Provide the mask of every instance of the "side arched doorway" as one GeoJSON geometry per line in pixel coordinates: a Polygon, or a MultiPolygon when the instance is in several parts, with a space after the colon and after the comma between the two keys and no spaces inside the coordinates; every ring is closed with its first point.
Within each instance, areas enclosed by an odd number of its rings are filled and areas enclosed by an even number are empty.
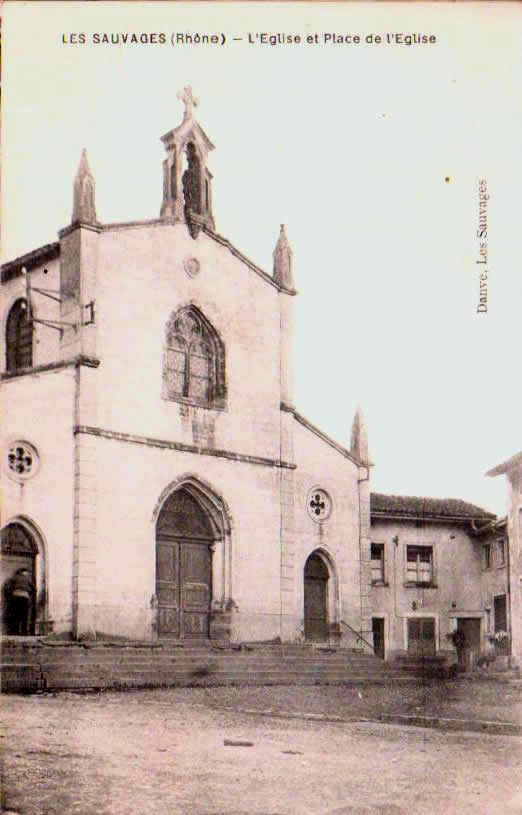
{"type": "Polygon", "coordinates": [[[2,553],[0,565],[1,605],[1,627],[2,633],[13,635],[24,634],[30,635],[35,633],[36,607],[36,558],[38,554],[38,547],[34,538],[23,524],[11,523],[4,528],[1,533],[1,547],[2,553]],[[24,609],[22,604],[13,597],[13,587],[18,591],[22,588],[29,596],[24,609]],[[20,581],[17,576],[25,569],[28,574],[20,581]]]}
{"type": "Polygon", "coordinates": [[[324,641],[328,639],[328,592],[329,570],[323,558],[318,553],[313,553],[307,559],[304,570],[304,627],[305,639],[313,641],[324,641]]]}
{"type": "Polygon", "coordinates": [[[209,517],[203,508],[187,490],[179,489],[166,500],[159,514],[156,526],[156,593],[158,604],[158,636],[186,639],[200,639],[209,637],[210,606],[212,597],[211,553],[215,537],[209,517]]]}

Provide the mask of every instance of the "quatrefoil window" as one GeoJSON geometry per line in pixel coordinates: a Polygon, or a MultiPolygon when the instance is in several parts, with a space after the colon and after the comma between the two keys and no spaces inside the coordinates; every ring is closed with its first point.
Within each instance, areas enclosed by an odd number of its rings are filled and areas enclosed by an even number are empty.
{"type": "Polygon", "coordinates": [[[38,455],[34,447],[25,441],[15,441],[9,445],[7,452],[7,469],[10,476],[18,480],[25,480],[36,474],[39,463],[38,455]]]}
{"type": "Polygon", "coordinates": [[[326,491],[320,488],[316,488],[309,492],[307,500],[307,508],[308,512],[314,521],[323,521],[327,519],[331,513],[332,505],[331,499],[326,491]]]}

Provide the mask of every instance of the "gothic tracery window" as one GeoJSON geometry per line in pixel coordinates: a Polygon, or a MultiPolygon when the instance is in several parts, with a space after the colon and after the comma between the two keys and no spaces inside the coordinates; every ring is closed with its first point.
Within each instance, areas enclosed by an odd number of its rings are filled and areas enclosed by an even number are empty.
{"type": "Polygon", "coordinates": [[[213,328],[193,306],[180,310],[172,315],[167,325],[164,370],[164,394],[166,398],[186,400],[198,404],[209,406],[222,406],[225,395],[224,366],[224,348],[213,328]]]}
{"type": "Polygon", "coordinates": [[[27,309],[27,303],[25,299],[19,299],[12,307],[7,318],[6,333],[6,367],[9,372],[32,366],[33,347],[32,324],[28,316],[27,309]]]}

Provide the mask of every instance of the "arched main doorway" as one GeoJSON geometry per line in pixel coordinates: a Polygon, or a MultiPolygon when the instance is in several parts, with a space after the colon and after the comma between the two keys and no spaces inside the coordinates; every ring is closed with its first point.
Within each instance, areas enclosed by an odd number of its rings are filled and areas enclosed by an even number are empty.
{"type": "Polygon", "coordinates": [[[324,641],[328,639],[328,592],[329,570],[323,558],[318,553],[313,553],[307,559],[304,571],[304,631],[306,640],[319,641],[324,641]]]}
{"type": "Polygon", "coordinates": [[[192,495],[186,489],[179,489],[166,500],[159,514],[156,526],[156,594],[158,602],[158,636],[189,639],[208,638],[209,626],[212,578],[211,571],[211,547],[215,538],[209,517],[192,495]]]}
{"type": "Polygon", "coordinates": [[[35,603],[36,593],[36,574],[35,563],[38,552],[38,547],[35,540],[26,527],[18,523],[11,523],[4,528],[1,533],[1,550],[2,554],[0,564],[1,606],[1,627],[2,633],[11,634],[34,634],[35,629],[36,607],[35,603]],[[31,594],[31,599],[28,605],[27,619],[22,623],[11,599],[11,588],[16,575],[22,568],[29,572],[29,581],[32,587],[31,594]]]}

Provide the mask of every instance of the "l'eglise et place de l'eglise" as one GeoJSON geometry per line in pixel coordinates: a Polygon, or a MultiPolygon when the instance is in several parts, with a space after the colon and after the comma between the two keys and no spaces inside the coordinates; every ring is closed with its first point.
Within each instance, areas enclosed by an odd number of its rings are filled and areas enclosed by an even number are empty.
{"type": "Polygon", "coordinates": [[[295,301],[292,252],[283,226],[275,246],[272,275],[261,270],[215,230],[209,153],[214,147],[194,116],[195,99],[187,87],[181,97],[185,106],[183,122],[162,137],[166,153],[160,218],[145,221],[101,224],[96,218],[95,183],[84,151],[74,183],[72,220],[53,241],[3,265],[1,293],[2,335],[2,624],[4,633],[80,639],[181,640],[316,642],[375,650],[386,658],[405,651],[452,652],[447,635],[462,626],[478,655],[498,619],[509,626],[502,569],[494,573],[498,584],[483,588],[484,529],[495,541],[502,536],[491,513],[461,501],[370,495],[367,434],[360,411],[354,418],[349,450],[329,438],[298,413],[293,401],[292,317],[295,301]],[[22,568],[32,589],[16,602],[12,601],[22,568]]]}

